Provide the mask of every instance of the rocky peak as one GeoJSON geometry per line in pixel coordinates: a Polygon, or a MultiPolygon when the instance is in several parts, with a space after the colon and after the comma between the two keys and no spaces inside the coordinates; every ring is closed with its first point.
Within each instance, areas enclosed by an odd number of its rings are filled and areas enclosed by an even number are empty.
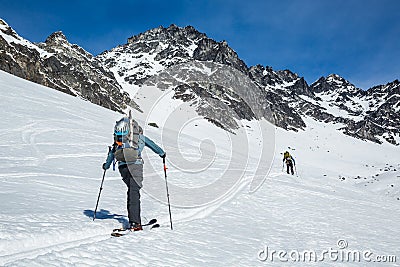
{"type": "Polygon", "coordinates": [[[257,82],[261,81],[264,76],[266,75],[265,70],[265,69],[262,65],[258,64],[254,66],[251,66],[249,69],[249,75],[251,79],[257,81],[257,82]]]}
{"type": "Polygon", "coordinates": [[[292,72],[289,70],[282,70],[274,71],[272,67],[268,66],[264,67],[264,66],[258,64],[258,65],[250,67],[249,71],[250,75],[250,77],[258,82],[261,80],[261,84],[266,85],[277,85],[286,83],[290,83],[300,79],[300,78],[297,74],[292,72]]]}
{"type": "Polygon", "coordinates": [[[280,78],[286,82],[291,82],[295,80],[299,79],[299,76],[291,71],[287,69],[285,70],[281,70],[277,71],[277,74],[280,78]]]}
{"type": "Polygon", "coordinates": [[[88,52],[76,44],[72,44],[68,41],[66,37],[61,31],[58,31],[53,33],[48,37],[44,43],[40,43],[36,44],[41,48],[49,52],[54,53],[59,53],[64,54],[65,60],[68,58],[78,58],[81,60],[92,60],[93,56],[88,52]]]}
{"type": "Polygon", "coordinates": [[[165,28],[162,26],[150,30],[135,36],[128,38],[128,43],[133,44],[139,41],[162,41],[173,40],[177,42],[184,42],[188,40],[196,41],[208,37],[203,33],[201,33],[191,26],[187,26],[183,28],[179,27],[172,23],[169,27],[165,28]]]}
{"type": "Polygon", "coordinates": [[[381,97],[385,95],[390,96],[394,94],[399,94],[400,92],[400,81],[396,79],[392,82],[388,83],[385,85],[383,85],[375,86],[367,90],[367,96],[370,96],[381,97]]]}
{"type": "Polygon", "coordinates": [[[310,92],[309,87],[307,83],[303,77],[300,77],[295,73],[289,70],[283,70],[275,71],[269,66],[264,67],[260,65],[256,65],[249,68],[249,75],[255,82],[261,86],[269,88],[275,91],[276,90],[287,91],[286,93],[282,92],[284,94],[298,94],[312,96],[312,92],[310,92]],[[287,89],[289,90],[282,90],[287,89]]]}
{"type": "Polygon", "coordinates": [[[57,46],[65,44],[69,44],[69,43],[66,37],[61,31],[58,31],[53,33],[46,39],[45,43],[48,45],[57,45],[57,46]]]}
{"type": "Polygon", "coordinates": [[[15,38],[15,39],[19,39],[18,35],[17,34],[4,20],[0,19],[0,31],[7,35],[9,35],[15,38]]]}
{"type": "Polygon", "coordinates": [[[230,66],[246,74],[248,73],[248,69],[245,63],[240,59],[235,51],[229,47],[226,41],[217,42],[209,38],[203,33],[201,33],[191,26],[187,26],[183,28],[173,24],[166,28],[161,26],[129,38],[127,44],[115,48],[109,51],[106,51],[96,57],[99,60],[108,68],[113,69],[114,73],[124,81],[130,84],[141,85],[152,76],[169,68],[179,64],[194,60],[218,63],[230,66]]]}
{"type": "Polygon", "coordinates": [[[3,20],[0,18],[0,28],[3,32],[7,29],[11,29],[13,31],[9,25],[3,20]]]}
{"type": "Polygon", "coordinates": [[[161,44],[163,45],[163,51],[154,51],[159,54],[156,58],[157,60],[162,61],[166,58],[177,58],[177,52],[179,57],[189,59],[193,59],[201,61],[209,61],[229,65],[239,70],[244,73],[248,73],[248,68],[244,62],[240,60],[236,52],[231,48],[225,40],[218,42],[209,38],[203,33],[201,33],[191,26],[187,26],[183,28],[173,24],[166,28],[161,26],[159,27],[129,38],[127,43],[132,47],[136,47],[141,43],[146,43],[146,46],[134,51],[139,52],[144,49],[149,52],[149,47],[156,47],[161,44]]]}
{"type": "Polygon", "coordinates": [[[209,61],[223,64],[231,66],[236,69],[246,74],[248,73],[248,68],[246,64],[240,59],[235,51],[227,45],[226,41],[217,42],[212,39],[207,38],[203,38],[197,43],[197,47],[193,54],[193,59],[201,61],[209,61]]]}
{"type": "Polygon", "coordinates": [[[342,83],[347,81],[342,77],[336,74],[331,74],[327,76],[326,79],[327,81],[333,83],[335,82],[342,83]]]}
{"type": "Polygon", "coordinates": [[[331,74],[326,77],[322,77],[320,78],[310,86],[311,91],[315,93],[332,92],[337,92],[343,94],[351,94],[353,95],[361,92],[361,89],[357,88],[352,84],[348,81],[342,77],[336,74],[331,74]]]}
{"type": "Polygon", "coordinates": [[[261,86],[266,86],[273,87],[275,86],[283,83],[283,81],[279,75],[271,68],[273,67],[267,66],[265,67],[259,64],[255,66],[251,66],[249,69],[249,77],[261,86]]]}

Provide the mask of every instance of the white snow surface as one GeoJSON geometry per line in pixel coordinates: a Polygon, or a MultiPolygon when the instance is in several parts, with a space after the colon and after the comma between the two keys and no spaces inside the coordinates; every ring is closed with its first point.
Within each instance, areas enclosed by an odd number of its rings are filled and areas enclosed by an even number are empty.
{"type": "Polygon", "coordinates": [[[142,217],[144,222],[156,217],[161,225],[158,229],[140,231],[118,238],[110,236],[111,231],[126,222],[126,188],[117,171],[107,170],[99,205],[98,219],[92,220],[103,172],[101,167],[112,139],[113,124],[121,115],[69,95],[18,78],[0,71],[1,111],[0,130],[0,266],[276,266],[399,266],[400,256],[400,199],[400,148],[387,144],[380,145],[346,136],[336,130],[341,125],[320,123],[306,117],[307,129],[296,133],[276,128],[274,159],[270,169],[258,152],[262,141],[257,133],[258,122],[244,122],[251,138],[235,145],[246,147],[251,153],[237,156],[228,149],[234,137],[193,114],[193,108],[160,95],[156,88],[147,88],[137,94],[137,99],[145,112],[139,122],[156,122],[161,128],[145,127],[145,134],[166,149],[172,214],[174,230],[170,230],[161,159],[147,148],[142,195],[142,217]],[[205,191],[200,194],[180,195],[177,186],[199,187],[217,181],[223,171],[233,176],[242,169],[235,169],[243,161],[248,161],[243,177],[230,187],[226,194],[210,203],[191,207],[185,204],[188,199],[195,201],[209,197],[205,191]],[[371,251],[369,260],[374,261],[379,256],[396,255],[397,263],[367,262],[361,258],[360,262],[344,262],[327,257],[322,261],[295,262],[287,255],[291,252],[315,251],[321,260],[322,252],[331,248],[341,251],[371,251]],[[208,137],[214,146],[205,148],[215,152],[213,161],[199,172],[188,172],[179,167],[176,154],[180,153],[189,162],[199,158],[199,148],[208,137]],[[288,175],[282,172],[282,152],[289,150],[296,159],[297,176],[288,175]],[[257,168],[263,169],[268,175],[262,185],[253,193],[248,192],[250,181],[257,168]],[[168,126],[166,114],[172,110],[177,113],[176,120],[186,119],[188,123],[181,130],[168,126]],[[288,252],[281,260],[276,254],[263,261],[265,247],[271,250],[288,252]],[[178,147],[168,144],[179,133],[178,147]],[[348,243],[348,248],[340,249],[337,244],[340,239],[340,245],[348,243]],[[157,98],[160,105],[152,105],[157,98]],[[159,186],[159,191],[149,189],[159,186]],[[145,114],[151,109],[158,111],[145,114]]]}

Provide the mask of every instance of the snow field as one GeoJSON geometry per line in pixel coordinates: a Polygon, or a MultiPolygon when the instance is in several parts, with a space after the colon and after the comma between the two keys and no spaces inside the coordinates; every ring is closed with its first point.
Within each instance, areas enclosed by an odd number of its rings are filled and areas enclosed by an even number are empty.
{"type": "MultiPolygon", "coordinates": [[[[174,231],[169,230],[168,208],[165,202],[165,189],[161,159],[149,150],[146,151],[145,178],[142,194],[142,216],[144,221],[157,217],[162,227],[156,230],[139,232],[119,238],[111,238],[111,230],[126,223],[126,189],[117,172],[107,171],[99,206],[98,218],[93,223],[92,216],[102,176],[101,165],[105,159],[108,145],[112,140],[112,126],[120,115],[87,102],[0,72],[1,105],[0,138],[0,265],[9,266],[208,266],[296,266],[292,261],[284,262],[258,259],[259,252],[266,246],[275,250],[315,250],[320,252],[331,247],[337,249],[337,240],[344,239],[352,250],[370,250],[376,255],[396,255],[399,262],[399,202],[399,148],[388,144],[379,145],[348,137],[336,130],[340,125],[319,123],[306,118],[307,131],[295,133],[276,128],[274,160],[271,167],[263,162],[262,154],[256,152],[260,145],[259,139],[243,144],[250,152],[231,157],[229,145],[232,141],[218,129],[199,118],[180,129],[179,147],[167,145],[175,141],[177,134],[161,116],[149,119],[166,128],[145,127],[145,134],[166,148],[168,159],[168,180],[170,184],[174,231]],[[226,190],[226,194],[207,203],[195,201],[211,197],[203,190],[194,191],[218,181],[224,171],[234,178],[238,171],[244,172],[242,176],[226,190]],[[296,159],[297,177],[282,173],[282,154],[287,149],[296,159]],[[260,188],[253,193],[248,192],[255,168],[261,168],[268,176],[260,188]],[[183,160],[211,164],[200,171],[192,173],[179,163],[183,160]],[[204,158],[198,155],[203,138],[199,129],[207,129],[206,135],[213,143],[203,146],[204,158]],[[180,195],[181,192],[199,192],[191,195],[180,195]],[[378,182],[370,177],[380,173],[378,182]],[[191,206],[187,203],[204,203],[191,206]],[[194,190],[182,191],[181,187],[194,190]]],[[[300,266],[338,266],[337,262],[326,259],[322,262],[297,263],[300,266]]],[[[159,106],[178,105],[185,111],[180,120],[193,115],[191,109],[176,102],[159,106]]],[[[365,262],[345,262],[345,266],[366,266],[365,262]]],[[[146,97],[150,108],[157,98],[146,97]]],[[[396,266],[396,263],[379,263],[379,266],[396,266]]],[[[147,123],[147,113],[140,120],[147,123]]],[[[258,125],[249,123],[252,130],[258,125]]],[[[162,111],[149,114],[154,116],[162,111]]]]}

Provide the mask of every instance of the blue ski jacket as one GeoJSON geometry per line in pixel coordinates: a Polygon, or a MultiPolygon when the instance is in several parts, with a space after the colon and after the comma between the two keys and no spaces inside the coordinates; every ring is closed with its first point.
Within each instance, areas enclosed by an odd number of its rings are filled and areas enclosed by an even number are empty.
{"type": "MultiPolygon", "coordinates": [[[[165,155],[165,153],[163,149],[162,149],[149,138],[141,134],[139,136],[138,149],[139,147],[139,156],[143,150],[145,146],[149,147],[150,149],[161,157],[165,155]]],[[[115,156],[114,155],[115,150],[113,148],[108,154],[107,159],[104,166],[106,170],[107,169],[109,168],[114,160],[115,156]]],[[[134,162],[127,163],[130,164],[142,164],[144,163],[143,159],[140,158],[134,162]]],[[[119,161],[118,163],[118,167],[120,167],[128,164],[125,162],[119,161]]]]}

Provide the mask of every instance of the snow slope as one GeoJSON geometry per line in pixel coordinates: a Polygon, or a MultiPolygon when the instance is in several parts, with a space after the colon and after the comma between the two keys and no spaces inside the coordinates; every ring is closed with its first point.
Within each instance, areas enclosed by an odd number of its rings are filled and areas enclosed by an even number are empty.
{"type": "MultiPolygon", "coordinates": [[[[307,118],[307,130],[295,133],[277,129],[275,135],[258,133],[256,128],[265,129],[262,123],[248,122],[247,132],[236,134],[241,138],[248,133],[248,138],[241,143],[232,135],[195,116],[190,108],[181,103],[158,97],[156,88],[148,88],[149,95],[138,96],[139,104],[160,110],[139,116],[142,124],[155,121],[161,128],[145,127],[145,134],[164,147],[168,155],[168,181],[170,185],[174,231],[169,230],[168,208],[165,202],[165,188],[161,159],[148,150],[145,156],[145,180],[142,192],[142,221],[157,217],[161,224],[161,228],[117,238],[110,237],[111,230],[126,223],[125,199],[126,189],[117,172],[108,170],[100,200],[98,218],[93,223],[92,216],[102,176],[101,166],[112,138],[112,125],[121,115],[87,102],[39,85],[0,72],[1,105],[0,138],[0,265],[12,266],[263,266],[274,263],[278,266],[291,266],[295,263],[286,255],[286,262],[279,261],[278,257],[265,259],[264,249],[292,251],[314,250],[319,253],[330,248],[343,252],[348,250],[371,251],[369,259],[374,260],[379,256],[397,255],[397,263],[379,263],[379,266],[398,266],[400,260],[399,235],[400,178],[399,147],[362,141],[346,136],[334,130],[342,126],[337,124],[323,124],[307,118]],[[282,173],[282,153],[286,150],[290,150],[296,159],[298,177],[282,173]],[[270,169],[268,161],[259,150],[264,147],[261,136],[272,138],[273,144],[266,146],[275,156],[270,169]],[[269,173],[264,182],[254,193],[249,192],[254,175],[269,173]],[[177,129],[171,120],[181,121],[187,118],[188,123],[177,129]],[[155,99],[160,99],[160,105],[151,105],[155,99]],[[173,116],[158,116],[172,111],[173,116]],[[347,248],[340,250],[337,243],[341,246],[348,244],[347,248]]],[[[324,261],[296,263],[300,266],[337,266],[337,262],[327,256],[324,261]]],[[[376,265],[361,258],[361,262],[346,262],[345,266],[376,265]]]]}

